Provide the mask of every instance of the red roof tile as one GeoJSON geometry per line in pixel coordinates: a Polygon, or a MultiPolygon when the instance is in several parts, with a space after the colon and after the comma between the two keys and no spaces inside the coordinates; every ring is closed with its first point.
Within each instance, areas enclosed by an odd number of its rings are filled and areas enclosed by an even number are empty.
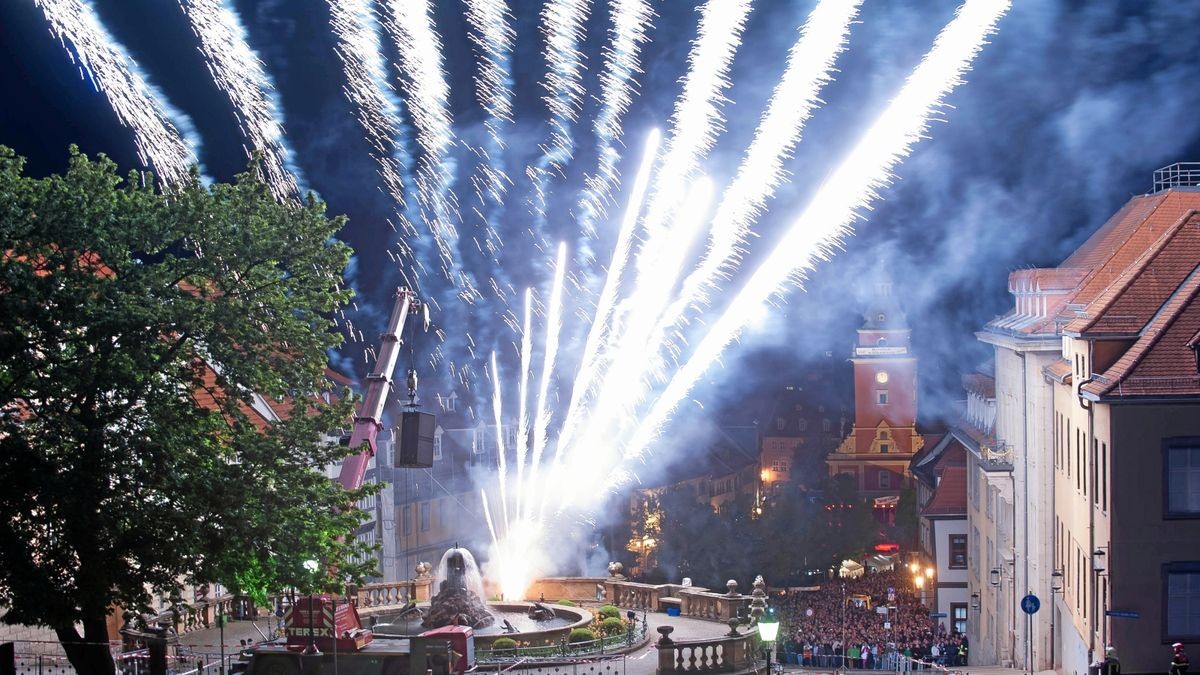
{"type": "Polygon", "coordinates": [[[1026,335],[1055,333],[1058,325],[1076,319],[1078,310],[1101,297],[1140,259],[1168,232],[1179,229],[1183,218],[1193,210],[1200,209],[1200,192],[1177,190],[1133,197],[1078,249],[1056,268],[1017,271],[1010,274],[1010,291],[1016,294],[1034,294],[1038,301],[1035,306],[1022,305],[1021,300],[1012,311],[988,323],[988,330],[1026,335]]]}
{"type": "Polygon", "coordinates": [[[1140,337],[1109,369],[1081,387],[1085,393],[1104,398],[1132,398],[1152,396],[1200,396],[1200,376],[1197,372],[1196,353],[1191,345],[1200,329],[1200,303],[1196,302],[1200,289],[1200,264],[1196,264],[1189,275],[1141,332],[1140,337]]]}
{"type": "Polygon", "coordinates": [[[967,490],[967,470],[965,466],[947,466],[942,472],[933,496],[922,511],[922,515],[929,516],[966,516],[967,490]]]}
{"type": "Polygon", "coordinates": [[[972,373],[962,376],[962,386],[967,392],[976,394],[986,399],[991,399],[995,398],[995,381],[993,377],[980,373],[972,373]]]}
{"type": "Polygon", "coordinates": [[[1162,233],[1159,238],[1113,280],[1111,284],[1092,300],[1079,316],[1064,327],[1064,332],[1077,335],[1091,333],[1111,335],[1136,335],[1193,270],[1200,257],[1200,217],[1195,210],[1189,210],[1162,233]]]}

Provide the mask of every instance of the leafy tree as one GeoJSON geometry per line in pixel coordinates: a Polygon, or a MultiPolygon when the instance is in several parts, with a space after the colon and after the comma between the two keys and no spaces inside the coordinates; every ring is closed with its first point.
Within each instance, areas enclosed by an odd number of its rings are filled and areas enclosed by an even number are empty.
{"type": "Polygon", "coordinates": [[[895,522],[892,533],[894,540],[905,548],[910,549],[916,546],[919,529],[919,517],[916,490],[911,487],[905,487],[900,493],[895,515],[895,522]]]}
{"type": "Polygon", "coordinates": [[[0,605],[7,607],[6,622],[52,627],[79,674],[112,674],[106,619],[117,607],[148,612],[152,593],[181,603],[181,584],[219,582],[262,598],[268,589],[337,587],[369,570],[351,559],[362,551],[347,536],[361,521],[361,514],[345,506],[362,495],[346,492],[315,469],[341,459],[347,449],[320,439],[347,421],[351,403],[345,395],[325,402],[327,350],[340,342],[327,317],[349,298],[339,283],[350,252],[332,238],[344,221],[326,217],[320,201],[284,205],[274,202],[254,166],[232,184],[200,185],[198,181],[164,194],[137,173],[121,179],[114,164],[102,156],[93,162],[72,147],[68,172],[40,180],[23,175],[23,160],[0,146],[0,454],[0,605]],[[291,409],[285,421],[267,424],[251,412],[256,394],[291,409]],[[311,574],[302,564],[310,558],[338,574],[311,574]]]}

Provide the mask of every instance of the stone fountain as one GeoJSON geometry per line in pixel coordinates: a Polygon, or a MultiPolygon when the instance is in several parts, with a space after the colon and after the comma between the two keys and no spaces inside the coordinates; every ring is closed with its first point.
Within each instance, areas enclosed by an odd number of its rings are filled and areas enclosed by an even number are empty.
{"type": "Polygon", "coordinates": [[[473,556],[468,550],[456,546],[446,551],[436,571],[434,587],[437,593],[431,598],[429,609],[425,612],[422,626],[428,629],[449,625],[465,625],[477,629],[491,626],[497,620],[483,600],[484,591],[481,576],[473,556]]]}

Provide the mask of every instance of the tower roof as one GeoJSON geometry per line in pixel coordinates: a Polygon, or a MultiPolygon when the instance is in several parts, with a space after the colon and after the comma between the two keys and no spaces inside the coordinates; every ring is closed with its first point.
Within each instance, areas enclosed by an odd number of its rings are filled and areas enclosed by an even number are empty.
{"type": "Polygon", "coordinates": [[[863,314],[865,322],[860,330],[882,331],[899,330],[908,330],[906,316],[893,292],[893,285],[891,279],[882,275],[874,284],[863,314]]]}

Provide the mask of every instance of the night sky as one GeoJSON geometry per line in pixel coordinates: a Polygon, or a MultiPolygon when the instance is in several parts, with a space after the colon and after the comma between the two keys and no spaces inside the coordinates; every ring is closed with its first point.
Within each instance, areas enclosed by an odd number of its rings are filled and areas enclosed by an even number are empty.
{"type": "MultiPolygon", "coordinates": [[[[925,414],[957,397],[958,374],[979,367],[989,355],[972,333],[1009,306],[1006,274],[1013,269],[1057,264],[1132,195],[1149,191],[1152,170],[1179,161],[1200,160],[1200,30],[1200,3],[1144,0],[1017,1],[923,141],[835,259],[819,266],[802,291],[793,289],[709,374],[711,386],[694,393],[701,403],[724,405],[754,389],[777,385],[827,349],[848,356],[865,280],[881,269],[893,278],[908,312],[923,370],[925,414]]],[[[494,222],[506,245],[496,259],[464,253],[464,262],[479,281],[492,277],[515,294],[510,308],[490,294],[467,306],[434,277],[423,290],[438,299],[444,342],[424,337],[414,358],[424,364],[436,345],[444,358],[423,375],[442,391],[448,386],[447,364],[466,369],[472,382],[483,382],[483,359],[495,347],[505,360],[515,358],[514,335],[504,316],[520,315],[519,290],[532,283],[544,295],[556,241],[580,244],[574,198],[597,157],[592,129],[610,17],[608,3],[592,2],[584,46],[586,98],[574,132],[575,158],[552,185],[544,224],[528,212],[532,191],[524,167],[536,164],[548,134],[539,3],[516,0],[513,7],[516,47],[512,62],[514,115],[503,160],[513,184],[494,222]]],[[[381,189],[376,165],[346,97],[327,3],[315,0],[237,0],[234,5],[278,92],[286,136],[301,183],[351,219],[342,237],[358,252],[349,279],[360,295],[351,317],[370,343],[386,312],[388,289],[401,282],[398,266],[385,252],[401,237],[386,224],[397,206],[381,189]]],[[[755,227],[750,264],[762,256],[916,64],[958,4],[941,0],[865,0],[834,78],[786,168],[791,174],[755,227]]],[[[0,2],[0,142],[28,158],[31,175],[64,170],[68,144],[112,157],[124,169],[141,168],[130,131],[118,122],[106,99],[72,62],[33,0],[0,2]]],[[[226,181],[245,166],[244,142],[233,109],[213,82],[182,10],[170,0],[95,0],[99,16],[173,108],[190,121],[205,176],[226,181]]],[[[731,179],[813,2],[760,0],[752,11],[731,70],[724,130],[702,167],[720,188],[731,179]]],[[[696,1],[658,0],[641,61],[640,88],[622,122],[627,146],[618,168],[631,178],[643,137],[652,126],[667,129],[699,15],[696,1]]],[[[475,201],[468,183],[475,149],[486,144],[485,118],[472,85],[476,65],[461,0],[435,2],[456,144],[449,171],[464,214],[475,201]]],[[[597,259],[575,272],[581,288],[596,292],[622,209],[612,208],[591,245],[597,259]]],[[[561,374],[568,374],[586,323],[573,317],[588,297],[579,287],[571,289],[561,374]]],[[[363,371],[360,345],[343,349],[343,368],[363,371]]],[[[466,215],[460,229],[466,243],[480,223],[466,215]]],[[[384,34],[385,58],[396,63],[395,46],[384,34]]],[[[616,194],[621,205],[628,179],[616,194]]]]}

